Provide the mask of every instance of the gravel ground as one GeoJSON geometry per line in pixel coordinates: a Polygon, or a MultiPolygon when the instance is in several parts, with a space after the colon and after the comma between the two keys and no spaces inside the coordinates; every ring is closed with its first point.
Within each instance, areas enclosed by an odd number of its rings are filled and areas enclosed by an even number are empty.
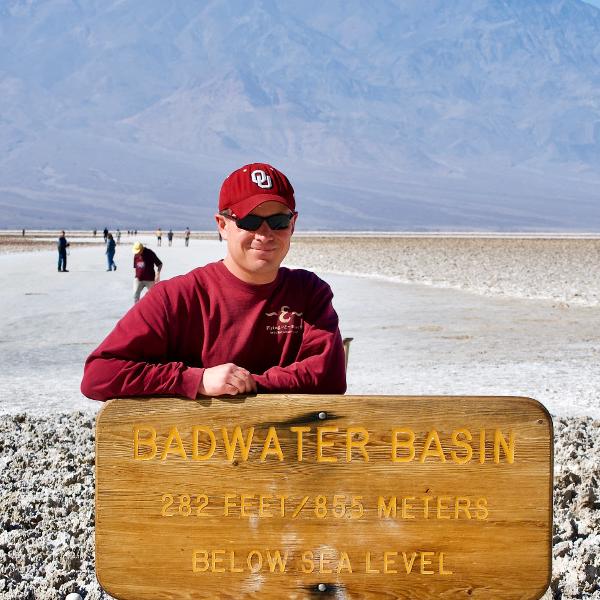
{"type": "Polygon", "coordinates": [[[295,238],[286,263],[320,271],[384,276],[399,281],[453,288],[488,295],[540,299],[591,306],[600,305],[600,239],[523,238],[447,237],[331,237],[295,238]]]}
{"type": "MultiPolygon", "coordinates": [[[[95,577],[94,564],[94,417],[79,412],[37,418],[26,414],[0,416],[0,476],[2,483],[0,502],[1,527],[0,540],[0,597],[7,600],[46,599],[65,599],[68,594],[76,593],[89,600],[111,598],[100,589],[95,577]]],[[[563,598],[600,599],[600,422],[587,417],[573,418],[555,418],[555,460],[553,570],[551,589],[544,598],[563,598]]]]}

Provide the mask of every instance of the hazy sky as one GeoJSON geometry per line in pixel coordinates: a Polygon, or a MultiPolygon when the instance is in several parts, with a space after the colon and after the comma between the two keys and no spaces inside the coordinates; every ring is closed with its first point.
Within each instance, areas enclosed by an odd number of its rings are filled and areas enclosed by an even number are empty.
{"type": "Polygon", "coordinates": [[[600,8],[600,0],[584,0],[584,1],[597,7],[600,8]]]}

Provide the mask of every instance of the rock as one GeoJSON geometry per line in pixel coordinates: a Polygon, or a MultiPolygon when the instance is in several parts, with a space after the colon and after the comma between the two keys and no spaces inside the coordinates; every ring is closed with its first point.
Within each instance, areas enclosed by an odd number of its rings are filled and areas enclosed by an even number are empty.
{"type": "Polygon", "coordinates": [[[569,541],[560,542],[553,547],[553,553],[555,557],[562,557],[568,554],[573,548],[573,544],[569,541]]]}

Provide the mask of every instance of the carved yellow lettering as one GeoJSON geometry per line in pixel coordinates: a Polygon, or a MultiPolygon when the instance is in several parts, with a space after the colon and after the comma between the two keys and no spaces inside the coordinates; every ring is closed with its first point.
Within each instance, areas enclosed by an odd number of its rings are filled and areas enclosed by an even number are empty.
{"type": "Polygon", "coordinates": [[[459,519],[459,513],[461,510],[465,514],[467,519],[471,519],[470,508],[471,502],[470,498],[466,497],[459,496],[455,498],[455,512],[454,510],[455,519],[459,519]]]}
{"type": "Polygon", "coordinates": [[[497,428],[494,433],[494,463],[498,464],[500,461],[500,447],[503,451],[509,464],[514,464],[515,442],[514,432],[510,430],[509,437],[509,441],[507,442],[501,431],[497,428]]]}
{"type": "Polygon", "coordinates": [[[202,461],[210,459],[214,454],[216,447],[216,439],[212,430],[206,426],[194,425],[192,431],[192,436],[193,440],[192,449],[192,460],[202,461]],[[206,453],[202,454],[199,453],[199,436],[200,432],[206,433],[210,441],[210,445],[206,453]]]}
{"type": "Polygon", "coordinates": [[[307,426],[295,426],[290,428],[290,431],[297,433],[297,458],[298,462],[303,462],[303,433],[309,432],[311,428],[307,426]]]}
{"type": "Polygon", "coordinates": [[[317,463],[333,463],[337,462],[337,457],[333,456],[323,456],[323,448],[328,447],[333,447],[336,441],[332,440],[324,440],[323,435],[327,433],[334,433],[338,431],[338,427],[332,426],[324,426],[320,427],[317,427],[317,463]]]}
{"type": "Polygon", "coordinates": [[[259,497],[259,517],[271,517],[273,516],[269,511],[268,513],[265,507],[265,500],[270,500],[274,497],[273,496],[260,494],[259,497]]]}
{"type": "Polygon", "coordinates": [[[352,448],[359,448],[365,462],[369,462],[369,456],[365,447],[369,440],[369,432],[363,427],[348,427],[346,434],[346,462],[352,462],[352,448]],[[355,435],[362,436],[358,439],[354,439],[355,435]]]}
{"type": "Polygon", "coordinates": [[[415,449],[414,444],[415,438],[415,434],[411,429],[402,427],[404,428],[394,428],[391,435],[392,451],[391,456],[393,462],[402,463],[409,462],[413,460],[415,456],[415,449]],[[408,455],[398,456],[398,449],[403,448],[408,449],[408,455]],[[408,439],[402,440],[398,440],[398,435],[406,435],[408,439]]]}
{"type": "Polygon", "coordinates": [[[312,551],[306,551],[302,554],[301,565],[301,569],[303,573],[308,574],[312,573],[314,570],[314,556],[312,551]]]}
{"type": "Polygon", "coordinates": [[[285,518],[286,514],[286,501],[288,497],[287,495],[278,495],[277,497],[279,498],[280,502],[280,516],[285,518]]]}
{"type": "Polygon", "coordinates": [[[133,429],[133,454],[134,460],[151,460],[156,456],[157,452],[156,437],[157,433],[154,427],[148,426],[140,426],[136,425],[133,429]],[[151,451],[140,454],[140,446],[149,446],[151,451]],[[142,439],[140,437],[140,432],[145,432],[149,434],[149,436],[142,439]]]}
{"type": "Polygon", "coordinates": [[[431,575],[435,572],[432,570],[425,569],[425,566],[428,566],[432,564],[432,560],[427,557],[433,557],[435,553],[433,552],[421,552],[420,557],[420,573],[426,575],[431,575]]]}
{"type": "Polygon", "coordinates": [[[397,513],[397,507],[396,496],[390,497],[387,505],[384,497],[380,496],[378,498],[378,518],[387,518],[391,517],[395,518],[397,513]]]}
{"type": "Polygon", "coordinates": [[[420,463],[424,463],[427,457],[438,457],[444,464],[446,460],[441,444],[438,433],[434,428],[428,433],[420,459],[420,463]],[[435,445],[435,449],[430,449],[433,442],[435,445]]]}
{"type": "Polygon", "coordinates": [[[345,569],[349,573],[353,573],[349,557],[347,552],[341,552],[339,561],[337,569],[337,574],[341,573],[345,569]]]}
{"type": "Polygon", "coordinates": [[[187,455],[184,448],[180,435],[176,426],[174,426],[170,431],[161,456],[162,461],[166,460],[167,454],[175,454],[180,456],[184,459],[187,459],[187,455]],[[176,447],[172,448],[173,442],[175,442],[175,446],[176,447]]]}
{"type": "Polygon", "coordinates": [[[431,500],[431,496],[430,495],[426,495],[421,497],[423,501],[423,515],[424,519],[428,519],[429,517],[429,504],[431,500]]]}
{"type": "Polygon", "coordinates": [[[216,566],[221,564],[224,560],[225,550],[213,550],[211,554],[211,572],[216,573],[221,573],[225,572],[225,567],[216,566]]]}
{"type": "Polygon", "coordinates": [[[472,441],[472,434],[467,428],[460,428],[452,432],[452,444],[465,450],[464,456],[459,456],[453,449],[450,454],[452,461],[457,464],[464,464],[468,462],[472,459],[473,451],[472,446],[468,443],[472,441]],[[459,436],[466,439],[459,439],[459,436]]]}
{"type": "Polygon", "coordinates": [[[403,497],[401,507],[401,515],[403,519],[414,519],[415,515],[409,513],[409,511],[413,509],[412,501],[415,500],[415,497],[403,497]]]}
{"type": "Polygon", "coordinates": [[[417,554],[416,552],[412,552],[410,560],[411,561],[407,560],[407,554],[406,552],[402,552],[405,569],[406,573],[409,574],[412,572],[413,567],[417,554]]]}
{"type": "Polygon", "coordinates": [[[476,502],[476,509],[477,507],[476,516],[477,520],[486,520],[489,514],[487,506],[487,498],[483,497],[479,497],[476,502]]]}
{"type": "Polygon", "coordinates": [[[252,573],[256,573],[262,571],[263,560],[262,553],[258,550],[252,550],[248,553],[247,560],[247,564],[249,569],[252,573]]]}
{"type": "Polygon", "coordinates": [[[448,514],[446,515],[442,515],[442,510],[448,510],[450,505],[446,504],[450,501],[450,496],[437,496],[437,519],[449,519],[452,517],[448,514]]]}
{"type": "Polygon", "coordinates": [[[380,573],[380,570],[371,567],[371,552],[367,552],[366,555],[366,568],[365,572],[368,573],[380,573]]]}
{"type": "Polygon", "coordinates": [[[319,555],[319,573],[324,574],[331,574],[333,570],[325,568],[325,556],[324,552],[320,552],[319,555]]]}
{"type": "Polygon", "coordinates": [[[445,570],[444,565],[444,560],[445,556],[444,552],[440,552],[439,561],[439,573],[442,575],[451,575],[454,573],[453,572],[449,570],[445,570]]]}
{"type": "Polygon", "coordinates": [[[395,559],[398,553],[394,552],[386,551],[383,556],[384,562],[384,573],[395,574],[397,573],[397,570],[391,567],[395,564],[395,559]]]}
{"type": "Polygon", "coordinates": [[[244,440],[240,426],[235,426],[232,436],[232,441],[230,441],[228,432],[226,428],[222,428],[222,435],[228,460],[232,462],[235,460],[235,455],[237,448],[238,443],[240,447],[240,454],[243,461],[247,461],[252,441],[254,431],[254,427],[250,427],[246,435],[246,440],[244,440]]]}
{"type": "Polygon", "coordinates": [[[272,555],[270,550],[266,551],[267,560],[271,574],[277,571],[281,573],[286,572],[286,567],[288,556],[287,550],[285,552],[282,560],[281,554],[279,550],[274,551],[272,555]]]}
{"type": "Polygon", "coordinates": [[[230,572],[235,573],[239,573],[243,572],[243,568],[239,567],[236,567],[235,562],[235,553],[234,551],[230,551],[230,572]]]}
{"type": "Polygon", "coordinates": [[[240,496],[240,517],[247,517],[251,516],[247,511],[249,501],[253,500],[256,496],[252,494],[245,494],[241,493],[240,496]]]}
{"type": "Polygon", "coordinates": [[[284,459],[283,455],[276,430],[275,426],[271,426],[268,431],[260,457],[260,462],[264,462],[267,455],[273,454],[278,457],[279,461],[283,461],[284,459]],[[275,447],[271,448],[270,447],[272,443],[275,447]]]}
{"type": "Polygon", "coordinates": [[[206,572],[210,567],[208,556],[208,552],[205,550],[194,550],[192,554],[192,569],[194,573],[201,572],[206,572]]]}
{"type": "Polygon", "coordinates": [[[486,441],[486,433],[485,429],[480,429],[479,448],[479,463],[484,465],[486,458],[486,451],[485,447],[486,441]]]}
{"type": "Polygon", "coordinates": [[[229,516],[230,514],[230,508],[235,508],[236,506],[235,502],[233,501],[237,498],[237,494],[229,493],[225,493],[224,498],[224,516],[229,516]]]}

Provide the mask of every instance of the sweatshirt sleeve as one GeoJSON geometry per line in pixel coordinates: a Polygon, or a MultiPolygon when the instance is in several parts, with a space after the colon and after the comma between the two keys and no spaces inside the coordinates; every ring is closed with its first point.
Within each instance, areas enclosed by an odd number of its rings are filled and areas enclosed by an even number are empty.
{"type": "Polygon", "coordinates": [[[169,325],[170,320],[165,297],[159,285],[148,292],[144,298],[130,309],[101,344],[86,360],[81,387],[82,393],[89,398],[102,401],[112,398],[157,395],[167,395],[180,396],[192,399],[196,397],[197,391],[204,372],[203,368],[188,367],[183,362],[169,361],[169,335],[178,335],[169,325]]]}
{"type": "Polygon", "coordinates": [[[342,340],[340,335],[338,317],[332,305],[333,295],[329,286],[319,279],[320,284],[304,316],[304,328],[302,342],[296,361],[286,366],[277,366],[270,368],[263,373],[254,376],[259,392],[274,393],[282,392],[297,393],[343,394],[346,390],[345,358],[342,340]]]}

